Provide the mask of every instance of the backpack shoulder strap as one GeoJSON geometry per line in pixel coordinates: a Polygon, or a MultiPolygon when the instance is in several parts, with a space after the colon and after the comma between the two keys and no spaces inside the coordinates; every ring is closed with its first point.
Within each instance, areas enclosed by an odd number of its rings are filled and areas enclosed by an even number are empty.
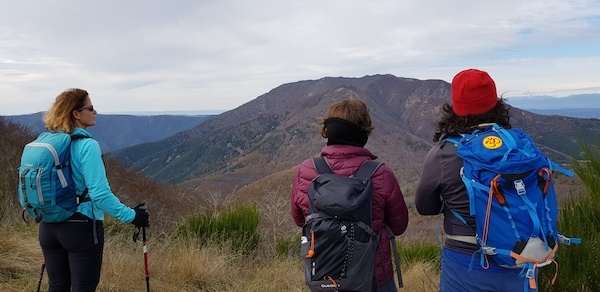
{"type": "Polygon", "coordinates": [[[355,175],[355,177],[365,179],[367,179],[371,177],[383,163],[371,160],[366,160],[360,167],[357,171],[355,175]]]}
{"type": "MultiPolygon", "coordinates": [[[[85,188],[85,190],[80,195],[76,195],[77,202],[77,206],[78,205],[82,203],[91,201],[91,197],[87,196],[89,190],[87,189],[89,188],[85,188]]],[[[74,140],[81,139],[89,138],[91,137],[81,134],[70,134],[71,140],[71,142],[76,141],[74,140]]],[[[69,163],[69,167],[71,167],[70,162],[69,163]]]]}
{"type": "Polygon", "coordinates": [[[88,136],[81,134],[70,134],[71,140],[72,141],[79,139],[89,138],[88,136]]]}
{"type": "MultiPolygon", "coordinates": [[[[370,178],[383,163],[371,160],[367,160],[359,168],[354,176],[360,178],[366,179],[370,178]]],[[[319,174],[333,173],[330,167],[327,163],[324,157],[313,157],[313,163],[315,168],[319,174]]]]}
{"type": "Polygon", "coordinates": [[[456,146],[460,145],[462,140],[466,137],[467,137],[467,134],[460,133],[456,136],[448,136],[442,139],[441,141],[444,142],[449,142],[455,145],[456,146]]]}
{"type": "Polygon", "coordinates": [[[320,174],[333,173],[333,172],[330,167],[327,163],[324,157],[313,157],[313,164],[319,175],[320,174]]]}
{"type": "Polygon", "coordinates": [[[443,141],[448,142],[454,144],[456,146],[458,146],[460,143],[461,137],[449,137],[442,140],[443,141]]]}

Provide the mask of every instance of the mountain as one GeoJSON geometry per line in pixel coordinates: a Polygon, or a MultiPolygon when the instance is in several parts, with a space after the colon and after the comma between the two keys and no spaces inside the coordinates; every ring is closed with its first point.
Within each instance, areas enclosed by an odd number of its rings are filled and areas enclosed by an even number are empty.
{"type": "Polygon", "coordinates": [[[513,106],[533,112],[545,115],[558,115],[583,118],[600,118],[600,94],[579,94],[559,98],[550,96],[518,96],[506,98],[507,103],[513,106]]]}
{"type": "MultiPolygon", "coordinates": [[[[357,97],[365,101],[369,107],[375,128],[366,146],[394,170],[404,190],[414,190],[421,170],[421,164],[432,143],[433,125],[440,112],[441,105],[450,100],[450,84],[441,80],[422,80],[385,75],[374,75],[360,78],[327,77],[322,79],[301,81],[282,85],[233,110],[221,114],[197,126],[159,141],[130,147],[110,154],[115,159],[155,179],[192,187],[210,190],[233,190],[268,176],[280,173],[288,173],[306,158],[317,155],[326,142],[318,133],[318,121],[330,105],[344,98],[357,97]]],[[[560,162],[570,162],[572,158],[580,155],[580,141],[592,141],[599,136],[600,120],[539,115],[513,107],[511,123],[529,132],[533,137],[554,160],[560,162]]],[[[291,176],[277,181],[291,183],[291,176]]]]}
{"type": "MultiPolygon", "coordinates": [[[[106,115],[98,114],[96,117],[96,125],[88,129],[94,136],[99,143],[103,152],[109,152],[135,145],[144,143],[157,141],[167,137],[177,132],[189,129],[210,118],[211,115],[190,116],[174,115],[153,115],[149,116],[131,115],[106,115]]],[[[45,130],[42,119],[43,113],[39,112],[35,114],[11,116],[5,116],[9,121],[27,126],[34,133],[39,133],[45,130]]]]}

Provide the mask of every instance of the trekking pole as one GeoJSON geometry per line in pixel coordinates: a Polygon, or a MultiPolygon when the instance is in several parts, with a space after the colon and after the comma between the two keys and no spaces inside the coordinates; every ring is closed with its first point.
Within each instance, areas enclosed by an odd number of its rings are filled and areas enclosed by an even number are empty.
{"type": "Polygon", "coordinates": [[[146,282],[147,292],[150,292],[149,271],[148,268],[148,263],[147,246],[146,231],[145,227],[142,227],[143,250],[144,260],[145,276],[146,282]]]}
{"type": "MultiPolygon", "coordinates": [[[[142,235],[143,256],[144,260],[144,265],[146,284],[147,292],[151,292],[150,291],[149,272],[148,267],[147,242],[146,231],[145,227],[141,227],[142,235]]],[[[133,235],[133,241],[136,242],[139,240],[139,236],[140,228],[139,226],[137,230],[133,235]]],[[[140,209],[147,210],[147,207],[144,202],[144,206],[140,207],[140,209]]]]}
{"type": "Polygon", "coordinates": [[[41,286],[43,278],[44,271],[45,267],[45,258],[43,258],[42,261],[40,277],[38,283],[37,292],[40,292],[41,290],[41,286]]]}

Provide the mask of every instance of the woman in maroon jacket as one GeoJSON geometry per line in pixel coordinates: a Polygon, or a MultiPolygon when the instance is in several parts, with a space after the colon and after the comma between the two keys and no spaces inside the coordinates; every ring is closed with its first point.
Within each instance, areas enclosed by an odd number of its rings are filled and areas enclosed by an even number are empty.
{"type": "MultiPolygon", "coordinates": [[[[373,128],[368,109],[363,101],[356,99],[346,99],[332,105],[323,120],[321,135],[327,139],[327,146],[322,149],[321,154],[325,158],[335,174],[347,176],[354,174],[366,160],[373,160],[378,158],[364,147],[373,128]]],[[[379,291],[397,291],[393,279],[390,244],[384,224],[388,226],[396,236],[405,232],[408,222],[408,211],[396,177],[388,166],[382,164],[372,177],[374,191],[372,199],[372,228],[375,233],[381,232],[380,239],[380,244],[385,272],[382,268],[381,257],[375,256],[375,268],[379,291]]],[[[292,187],[291,202],[291,214],[296,224],[301,227],[305,224],[305,218],[308,214],[308,191],[312,180],[318,175],[311,158],[304,161],[298,167],[292,187]]]]}

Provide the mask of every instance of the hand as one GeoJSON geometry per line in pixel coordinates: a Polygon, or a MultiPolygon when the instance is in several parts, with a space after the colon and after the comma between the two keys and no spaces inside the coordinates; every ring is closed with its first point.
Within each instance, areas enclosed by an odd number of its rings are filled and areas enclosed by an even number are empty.
{"type": "Polygon", "coordinates": [[[139,228],[142,227],[149,227],[149,215],[147,211],[146,212],[147,208],[144,203],[142,203],[137,205],[137,206],[133,208],[135,212],[135,216],[132,222],[131,223],[135,225],[135,226],[139,228]]]}

